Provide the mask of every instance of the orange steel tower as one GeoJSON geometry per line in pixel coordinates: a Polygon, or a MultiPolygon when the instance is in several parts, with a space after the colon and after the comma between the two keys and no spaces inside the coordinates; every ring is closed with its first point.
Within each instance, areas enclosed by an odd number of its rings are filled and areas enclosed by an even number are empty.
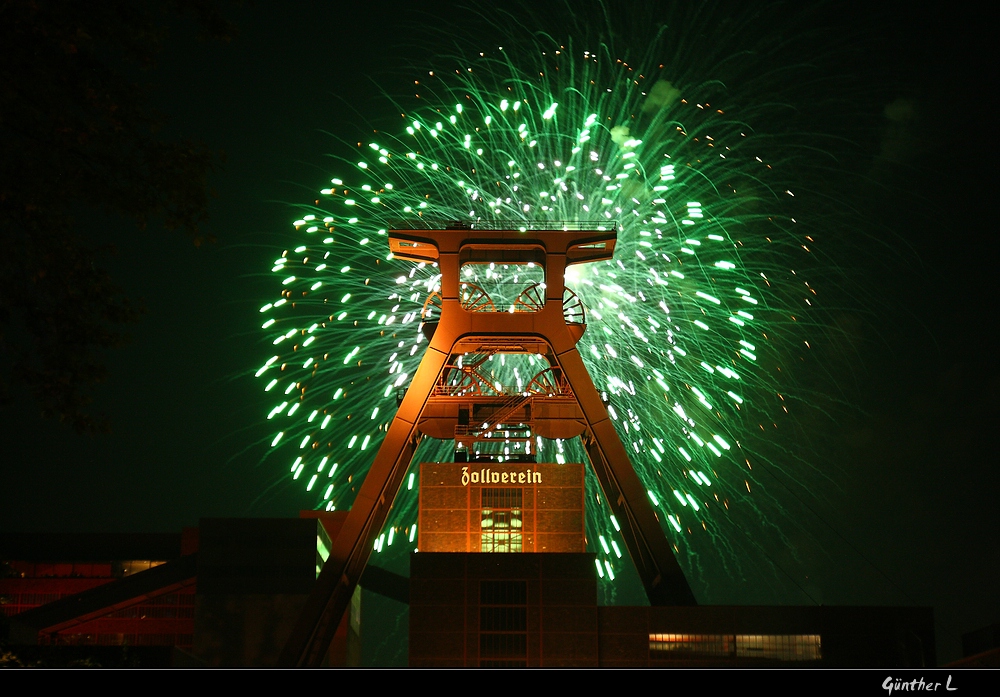
{"type": "Polygon", "coordinates": [[[430,343],[410,384],[403,395],[396,414],[281,657],[282,665],[319,666],[342,617],[399,489],[421,436],[455,440],[457,458],[474,444],[500,440],[528,442],[534,436],[565,439],[581,437],[609,508],[620,524],[624,539],[652,605],[695,605],[694,598],[625,449],[576,347],[586,328],[583,305],[563,281],[569,265],[612,259],[617,232],[592,225],[547,223],[549,229],[527,229],[521,224],[476,224],[458,223],[438,229],[402,229],[389,231],[390,249],[396,258],[439,265],[441,293],[432,293],[425,304],[423,331],[430,343]],[[465,264],[534,264],[543,268],[545,282],[526,287],[511,307],[497,310],[489,296],[477,286],[460,281],[460,270],[465,264]],[[496,354],[537,354],[549,363],[522,391],[511,391],[491,383],[477,370],[484,357],[496,354]],[[462,363],[469,354],[481,360],[462,363]]]}

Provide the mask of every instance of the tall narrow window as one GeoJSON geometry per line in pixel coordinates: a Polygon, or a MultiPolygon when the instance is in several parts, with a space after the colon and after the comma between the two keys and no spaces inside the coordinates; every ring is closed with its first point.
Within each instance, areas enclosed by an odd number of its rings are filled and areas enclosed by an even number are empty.
{"type": "Polygon", "coordinates": [[[527,665],[527,581],[491,581],[483,580],[480,585],[480,667],[523,667],[527,665]]]}
{"type": "Polygon", "coordinates": [[[482,488],[481,493],[481,552],[522,552],[522,522],[523,488],[482,488]]]}

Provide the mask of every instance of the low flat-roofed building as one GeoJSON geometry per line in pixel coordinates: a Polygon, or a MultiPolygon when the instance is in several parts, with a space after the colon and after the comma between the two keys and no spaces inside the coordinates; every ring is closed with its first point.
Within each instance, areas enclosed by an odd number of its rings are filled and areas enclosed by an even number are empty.
{"type": "Polygon", "coordinates": [[[409,662],[411,666],[492,667],[798,666],[915,667],[935,665],[933,614],[929,608],[797,606],[598,607],[596,555],[586,552],[583,464],[501,463],[425,463],[420,466],[419,551],[410,558],[409,662]]]}
{"type": "Polygon", "coordinates": [[[505,554],[419,552],[411,557],[410,604],[410,665],[416,667],[672,667],[769,666],[806,667],[919,667],[935,665],[933,614],[930,608],[806,606],[598,607],[594,554],[566,553],[505,554]]]}

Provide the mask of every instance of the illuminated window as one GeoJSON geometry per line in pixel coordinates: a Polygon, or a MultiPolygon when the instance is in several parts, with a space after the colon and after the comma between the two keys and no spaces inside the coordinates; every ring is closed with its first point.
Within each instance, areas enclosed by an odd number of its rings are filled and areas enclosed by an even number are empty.
{"type": "Polygon", "coordinates": [[[127,560],[125,561],[118,561],[112,562],[112,575],[117,578],[133,575],[142,571],[145,571],[165,563],[165,561],[139,560],[127,560]]]}
{"type": "Polygon", "coordinates": [[[750,658],[785,661],[813,661],[822,659],[820,635],[710,635],[688,634],[650,634],[650,657],[656,659],[671,659],[711,657],[750,658]]]}
{"type": "Polygon", "coordinates": [[[480,588],[480,667],[523,667],[527,665],[527,581],[481,581],[480,588]]]}
{"type": "Polygon", "coordinates": [[[743,658],[763,658],[789,661],[816,660],[821,659],[821,635],[736,635],[736,656],[743,658]]]}
{"type": "Polygon", "coordinates": [[[734,637],[730,635],[700,635],[678,634],[650,634],[650,646],[651,656],[655,658],[661,658],[680,657],[684,655],[697,656],[725,656],[734,654],[734,637]]]}
{"type": "Polygon", "coordinates": [[[482,488],[481,493],[481,552],[522,552],[522,522],[523,488],[482,488]]]}

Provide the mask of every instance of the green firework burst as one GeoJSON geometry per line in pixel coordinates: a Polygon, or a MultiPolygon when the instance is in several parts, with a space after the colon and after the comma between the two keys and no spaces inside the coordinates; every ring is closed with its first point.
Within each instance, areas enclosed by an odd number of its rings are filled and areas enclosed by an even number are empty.
{"type": "MultiPolygon", "coordinates": [[[[392,223],[419,227],[454,220],[475,224],[509,221],[524,229],[581,220],[619,228],[615,260],[573,268],[566,280],[586,307],[588,327],[579,347],[598,389],[606,394],[620,436],[690,579],[699,579],[709,556],[740,577],[747,521],[776,530],[776,504],[753,467],[771,462],[791,404],[798,401],[794,359],[822,330],[814,306],[816,292],[798,266],[811,266],[812,237],[790,211],[796,194],[783,163],[767,146],[774,140],[756,134],[729,106],[730,97],[719,83],[682,80],[655,57],[627,62],[602,43],[593,50],[552,43],[528,53],[496,48],[444,71],[428,71],[416,79],[417,97],[395,133],[375,132],[320,193],[320,199],[293,223],[302,241],[275,259],[273,271],[281,281],[280,297],[260,308],[273,352],[256,373],[274,405],[266,415],[275,430],[268,457],[304,488],[318,509],[348,508],[394,414],[397,390],[405,387],[422,357],[421,309],[439,281],[436,267],[392,260],[385,235],[392,223]]],[[[607,514],[591,476],[588,482],[588,538],[606,582],[628,570],[617,522],[607,514]]],[[[417,491],[412,473],[405,482],[376,549],[414,549],[417,491]]],[[[500,310],[505,306],[504,288],[527,285],[523,268],[465,268],[463,281],[486,290],[500,310]]],[[[495,381],[520,388],[534,377],[532,362],[496,359],[487,365],[495,381]]],[[[579,443],[537,440],[535,447],[540,461],[583,461],[579,443]]],[[[450,459],[452,445],[426,439],[415,461],[450,459]]]]}

